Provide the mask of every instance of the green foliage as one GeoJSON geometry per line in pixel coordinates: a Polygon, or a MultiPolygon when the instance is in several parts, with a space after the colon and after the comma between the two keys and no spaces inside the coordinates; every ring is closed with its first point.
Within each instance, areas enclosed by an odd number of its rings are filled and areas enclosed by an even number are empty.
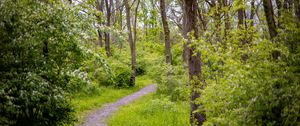
{"type": "Polygon", "coordinates": [[[67,97],[69,93],[80,90],[85,85],[89,83],[87,73],[80,71],[80,67],[83,65],[83,61],[87,59],[89,55],[89,51],[84,49],[84,44],[90,39],[87,35],[93,35],[90,23],[92,19],[85,18],[86,14],[79,14],[80,6],[74,7],[67,6],[63,3],[58,1],[51,1],[48,3],[31,0],[16,1],[12,0],[5,0],[0,2],[0,94],[0,125],[60,125],[63,123],[72,123],[74,119],[72,114],[73,110],[67,97]]]}
{"type": "Polygon", "coordinates": [[[146,66],[147,64],[145,60],[143,58],[142,60],[138,60],[136,68],[136,74],[137,76],[141,76],[145,74],[146,72],[146,66]]]}
{"type": "Polygon", "coordinates": [[[182,49],[183,47],[181,43],[177,44],[172,45],[172,50],[171,48],[172,54],[172,60],[171,64],[174,66],[181,66],[183,61],[182,62],[182,57],[183,49],[182,49]]]}
{"type": "Polygon", "coordinates": [[[174,59],[173,57],[172,64],[174,65],[169,65],[165,64],[164,50],[164,46],[162,43],[150,42],[146,41],[145,43],[144,41],[140,48],[143,48],[138,52],[143,54],[143,58],[140,59],[145,62],[146,66],[146,74],[148,75],[157,83],[158,87],[158,93],[162,95],[162,97],[169,97],[172,101],[183,100],[188,100],[188,93],[189,91],[187,85],[187,74],[182,64],[182,59],[181,55],[182,51],[182,46],[179,42],[179,44],[174,44],[172,47],[172,52],[174,59]]]}
{"type": "Polygon", "coordinates": [[[114,126],[169,126],[167,125],[176,126],[188,126],[189,122],[189,112],[186,106],[188,106],[188,102],[172,102],[168,99],[164,98],[162,100],[159,96],[155,95],[149,95],[137,101],[131,105],[125,106],[120,109],[112,118],[108,120],[108,124],[114,126]]]}
{"type": "Polygon", "coordinates": [[[172,101],[181,100],[188,100],[188,95],[189,93],[187,85],[187,77],[186,79],[187,76],[183,68],[182,67],[184,66],[174,66],[163,64],[162,65],[156,66],[153,68],[153,72],[151,73],[151,77],[157,82],[158,86],[158,91],[156,91],[160,94],[168,96],[172,101]]]}
{"type": "Polygon", "coordinates": [[[256,43],[248,44],[244,46],[239,46],[239,43],[231,43],[227,45],[227,49],[223,50],[217,50],[218,46],[216,45],[212,46],[204,41],[200,40],[199,43],[199,51],[201,50],[203,62],[203,77],[208,85],[207,85],[202,93],[201,100],[199,98],[198,103],[204,105],[204,109],[208,118],[204,125],[289,125],[298,125],[299,113],[299,98],[300,94],[296,93],[299,88],[299,74],[294,72],[298,66],[292,66],[291,63],[297,62],[297,55],[291,54],[283,44],[275,44],[266,40],[255,40],[256,43]],[[280,52],[280,57],[273,57],[274,50],[280,52]]]}
{"type": "Polygon", "coordinates": [[[126,57],[126,56],[130,56],[128,54],[124,53],[125,54],[114,55],[110,62],[110,67],[109,71],[111,72],[103,72],[103,67],[99,68],[97,72],[99,74],[97,78],[96,78],[98,81],[100,85],[107,86],[111,86],[117,88],[126,88],[134,86],[132,82],[131,81],[131,69],[128,58],[127,60],[126,57]]]}
{"type": "Polygon", "coordinates": [[[64,92],[60,87],[51,84],[45,80],[41,77],[34,73],[29,72],[21,74],[13,73],[9,75],[4,76],[4,78],[14,78],[1,83],[1,90],[0,94],[1,104],[1,125],[57,125],[61,123],[69,123],[73,121],[73,117],[72,112],[74,111],[68,103],[64,92]]]}
{"type": "Polygon", "coordinates": [[[135,85],[131,82],[131,69],[130,71],[129,67],[119,67],[115,69],[117,69],[117,71],[114,79],[115,83],[114,81],[114,86],[119,88],[126,87],[131,87],[135,85]]]}

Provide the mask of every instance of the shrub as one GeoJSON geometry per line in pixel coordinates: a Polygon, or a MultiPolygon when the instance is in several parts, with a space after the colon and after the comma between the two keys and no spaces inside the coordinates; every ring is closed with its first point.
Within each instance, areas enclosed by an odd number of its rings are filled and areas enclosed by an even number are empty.
{"type": "MultiPolygon", "coordinates": [[[[276,44],[267,40],[263,40],[252,44],[246,49],[242,49],[238,46],[231,45],[231,50],[213,52],[212,49],[207,49],[210,45],[204,42],[199,44],[203,46],[206,50],[201,49],[200,48],[203,60],[203,77],[206,81],[207,85],[201,93],[201,100],[197,100],[197,104],[202,104],[205,108],[200,108],[199,111],[205,111],[207,119],[204,125],[299,125],[299,106],[300,102],[299,83],[299,73],[296,72],[299,66],[293,63],[299,62],[299,57],[297,55],[289,53],[288,48],[284,47],[283,44],[276,44]],[[273,50],[280,52],[281,56],[276,58],[272,57],[273,50]],[[243,59],[244,54],[247,54],[247,59],[243,59]],[[217,63],[222,60],[222,64],[217,63]]],[[[214,48],[212,45],[210,48],[214,48]]]]}
{"type": "Polygon", "coordinates": [[[139,76],[144,75],[146,72],[146,65],[147,65],[145,61],[146,60],[140,60],[137,62],[136,71],[136,75],[139,76]]]}
{"type": "Polygon", "coordinates": [[[0,113],[1,117],[0,124],[3,125],[23,125],[27,126],[38,125],[58,125],[64,123],[72,123],[73,119],[73,110],[65,96],[65,92],[59,87],[50,83],[45,80],[40,76],[34,73],[28,73],[20,74],[14,73],[10,75],[6,75],[5,78],[9,78],[9,80],[5,80],[1,82],[0,91],[0,97],[1,101],[0,108],[0,113]]]}
{"type": "Polygon", "coordinates": [[[173,66],[164,64],[164,65],[159,66],[156,66],[160,68],[154,68],[155,71],[153,72],[151,76],[158,84],[158,91],[157,91],[159,94],[166,95],[173,101],[180,100],[188,100],[188,88],[186,83],[187,81],[186,74],[182,66],[173,66]]]}
{"type": "Polygon", "coordinates": [[[126,88],[134,86],[134,85],[131,81],[131,67],[127,64],[125,64],[121,62],[114,61],[111,65],[111,72],[103,72],[103,70],[102,69],[98,69],[99,71],[97,72],[98,80],[100,84],[100,85],[107,86],[111,86],[117,88],[126,88]]]}
{"type": "Polygon", "coordinates": [[[50,1],[47,3],[41,1],[29,0],[20,1],[10,0],[2,0],[0,3],[0,90],[0,125],[22,125],[26,126],[47,125],[53,126],[65,123],[71,124],[73,120],[73,110],[69,103],[68,93],[74,90],[78,90],[85,85],[85,80],[80,71],[76,76],[71,76],[70,73],[78,69],[83,65],[83,61],[87,59],[87,52],[84,48],[82,43],[88,41],[82,36],[87,36],[91,21],[78,14],[81,8],[66,6],[62,2],[56,1],[50,1]]]}
{"type": "Polygon", "coordinates": [[[127,69],[125,69],[118,71],[118,72],[114,79],[115,83],[114,81],[114,86],[119,88],[130,87],[134,86],[132,82],[131,81],[131,71],[127,69]]]}

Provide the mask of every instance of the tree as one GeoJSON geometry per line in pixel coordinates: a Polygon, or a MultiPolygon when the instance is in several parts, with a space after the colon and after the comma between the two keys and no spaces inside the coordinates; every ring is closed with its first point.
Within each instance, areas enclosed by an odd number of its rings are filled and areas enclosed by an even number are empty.
{"type": "Polygon", "coordinates": [[[200,59],[201,54],[200,53],[196,51],[196,49],[191,40],[192,38],[190,37],[195,37],[193,38],[198,39],[198,30],[196,24],[197,26],[197,19],[194,17],[197,17],[196,13],[198,7],[197,0],[184,0],[184,9],[186,21],[185,24],[185,32],[190,35],[187,42],[188,46],[191,46],[187,49],[189,53],[188,56],[189,78],[189,82],[191,87],[190,100],[191,105],[190,116],[190,120],[192,124],[196,123],[198,125],[202,125],[205,120],[206,120],[205,115],[204,113],[199,113],[201,112],[197,111],[200,106],[199,104],[195,103],[196,99],[200,98],[200,94],[198,90],[201,88],[202,89],[203,89],[203,85],[201,85],[201,58],[200,59]]]}
{"type": "Polygon", "coordinates": [[[125,5],[120,5],[123,3],[118,0],[116,0],[116,9],[119,10],[118,14],[120,15],[117,16],[119,20],[119,26],[120,30],[124,29],[122,28],[123,24],[122,26],[123,20],[122,21],[123,16],[123,12],[122,14],[123,10],[123,6],[125,5]]]}
{"type": "MultiPolygon", "coordinates": [[[[98,43],[96,42],[97,43],[95,48],[97,48],[97,45],[100,44],[100,47],[103,47],[103,41],[102,43],[103,39],[102,34],[100,30],[97,30],[98,38],[98,43]]],[[[97,10],[101,12],[103,15],[103,8],[104,0],[101,0],[101,4],[99,1],[99,0],[96,1],[96,6],[97,10]]],[[[102,25],[103,23],[101,22],[103,22],[100,16],[97,16],[98,21],[99,23],[97,24],[102,25]]]]}
{"type": "MultiPolygon", "coordinates": [[[[134,37],[133,39],[132,33],[131,20],[130,16],[131,16],[130,12],[131,7],[129,6],[129,2],[128,0],[124,0],[126,15],[126,21],[128,33],[128,38],[131,54],[131,71],[132,69],[131,78],[131,84],[135,85],[136,69],[136,22],[137,16],[136,14],[134,28],[135,29],[134,32],[134,37]]],[[[138,3],[136,9],[136,13],[139,5],[139,0],[138,1],[138,3]]]]}
{"type": "Polygon", "coordinates": [[[164,30],[165,46],[165,47],[166,63],[169,64],[171,64],[171,58],[172,60],[171,51],[170,35],[169,26],[168,28],[168,23],[166,14],[165,5],[165,0],[160,0],[160,7],[162,22],[164,30]]]}
{"type": "Polygon", "coordinates": [[[66,124],[71,124],[74,120],[73,114],[74,110],[71,106],[70,100],[67,96],[72,92],[69,90],[75,90],[75,85],[81,87],[76,83],[83,80],[76,78],[70,74],[84,64],[83,62],[87,57],[82,43],[86,43],[90,38],[87,31],[93,31],[92,24],[95,21],[84,17],[88,16],[79,11],[87,9],[74,6],[66,6],[64,2],[60,1],[47,1],[47,2],[31,0],[22,1],[8,0],[2,0],[0,3],[0,78],[0,125],[13,125],[32,126],[45,125],[54,126],[66,124]],[[83,38],[84,34],[88,38],[83,38]]]}
{"type": "Polygon", "coordinates": [[[272,2],[271,0],[263,0],[263,5],[266,19],[269,31],[270,37],[272,38],[276,37],[278,33],[277,30],[277,29],[274,18],[274,12],[272,2]]]}
{"type": "MultiPolygon", "coordinates": [[[[106,26],[109,27],[110,27],[111,21],[111,8],[110,4],[113,4],[111,2],[111,0],[109,4],[108,0],[105,0],[106,8],[107,15],[106,18],[107,18],[106,22],[106,26]]],[[[111,56],[110,45],[110,34],[107,30],[104,34],[105,34],[105,48],[107,56],[109,57],[111,56]]]]}

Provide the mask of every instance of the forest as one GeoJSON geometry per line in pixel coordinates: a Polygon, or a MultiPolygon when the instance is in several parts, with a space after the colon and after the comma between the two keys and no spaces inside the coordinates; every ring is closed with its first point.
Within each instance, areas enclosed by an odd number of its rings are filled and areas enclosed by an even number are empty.
{"type": "Polygon", "coordinates": [[[0,0],[0,126],[203,126],[300,126],[300,0],[0,0]]]}

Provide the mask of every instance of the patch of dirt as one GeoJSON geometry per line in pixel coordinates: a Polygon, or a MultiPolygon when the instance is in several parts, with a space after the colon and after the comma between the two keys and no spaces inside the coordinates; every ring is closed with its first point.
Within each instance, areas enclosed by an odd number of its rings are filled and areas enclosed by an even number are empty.
{"type": "Polygon", "coordinates": [[[126,105],[143,96],[150,93],[155,91],[157,86],[155,84],[151,84],[136,92],[121,99],[116,102],[104,105],[105,106],[100,109],[96,110],[88,115],[83,125],[81,126],[107,126],[106,122],[105,122],[108,117],[114,112],[117,111],[120,106],[126,105]]]}

